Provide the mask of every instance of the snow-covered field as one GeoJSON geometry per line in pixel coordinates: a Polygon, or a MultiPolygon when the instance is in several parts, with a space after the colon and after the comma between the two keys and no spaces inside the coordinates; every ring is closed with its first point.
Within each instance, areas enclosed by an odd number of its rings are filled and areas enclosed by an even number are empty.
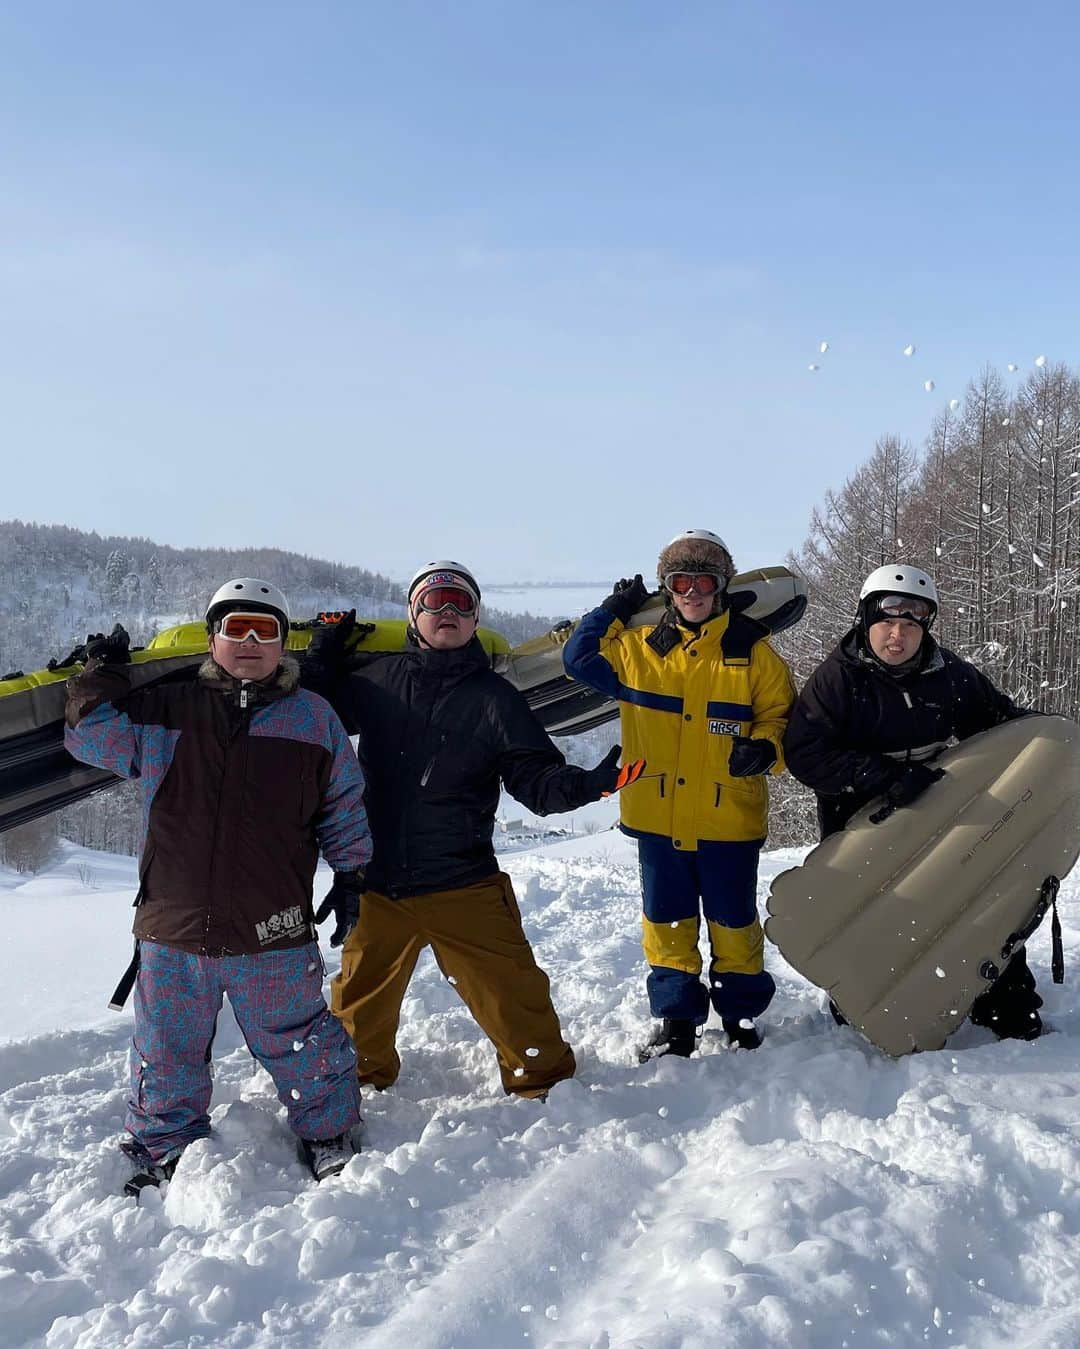
{"type": "MultiPolygon", "coordinates": [[[[700,1058],[636,1065],[633,1050],[647,1026],[633,848],[618,834],[603,832],[503,858],[581,1065],[578,1079],[558,1086],[545,1104],[502,1097],[492,1052],[430,960],[421,963],[405,1004],[400,1041],[405,1069],[395,1089],[366,1097],[366,1146],[341,1176],[316,1188],[297,1159],[268,1077],[252,1063],[227,1015],[217,1034],[214,1136],[189,1148],[169,1189],[136,1203],[118,1194],[125,1171],[118,1153],[130,1018],[103,1010],[126,959],[135,863],[68,847],[54,870],[30,881],[0,870],[5,960],[0,1079],[0,1345],[91,1346],[402,1346],[712,1349],[721,1346],[1080,1346],[1080,1000],[1074,975],[1063,989],[1050,985],[1045,932],[1030,947],[1052,1032],[1034,1044],[997,1044],[986,1031],[964,1026],[945,1050],[892,1063],[825,1014],[822,996],[770,954],[779,985],[760,1052],[730,1052],[710,1026],[700,1058]]],[[[1080,957],[1078,885],[1066,884],[1062,914],[1071,969],[1080,957]]],[[[792,862],[797,854],[770,854],[762,882],[792,862]]]]}

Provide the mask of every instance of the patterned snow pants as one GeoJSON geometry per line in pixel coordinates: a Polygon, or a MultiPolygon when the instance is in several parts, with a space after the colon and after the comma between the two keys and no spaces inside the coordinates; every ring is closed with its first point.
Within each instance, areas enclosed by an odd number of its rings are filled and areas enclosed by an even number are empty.
{"type": "Polygon", "coordinates": [[[337,1136],[354,1126],[360,1119],[355,1052],[341,1023],[329,1012],[322,993],[323,966],[317,945],[252,955],[213,957],[191,954],[152,942],[140,942],[140,966],[135,988],[135,1030],[130,1061],[132,1087],[124,1126],[153,1159],[160,1159],[208,1133],[211,1090],[210,1058],[217,1017],[226,994],[251,1053],[269,1071],[293,1129],[301,1138],[322,1139],[337,1136]]]}

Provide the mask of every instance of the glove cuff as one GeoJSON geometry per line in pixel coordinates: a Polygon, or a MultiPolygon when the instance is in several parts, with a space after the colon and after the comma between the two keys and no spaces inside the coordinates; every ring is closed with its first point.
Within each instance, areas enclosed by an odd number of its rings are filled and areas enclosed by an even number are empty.
{"type": "Polygon", "coordinates": [[[365,888],[365,873],[363,868],[357,868],[347,871],[334,871],[334,885],[340,889],[358,895],[362,894],[365,888]]]}
{"type": "Polygon", "coordinates": [[[613,594],[604,599],[601,603],[602,608],[625,625],[633,615],[634,611],[633,605],[625,596],[613,594]]]}

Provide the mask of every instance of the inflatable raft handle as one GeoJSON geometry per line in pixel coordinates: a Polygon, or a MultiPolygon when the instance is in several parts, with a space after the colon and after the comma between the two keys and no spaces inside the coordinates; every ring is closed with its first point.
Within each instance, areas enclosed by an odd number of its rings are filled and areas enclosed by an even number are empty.
{"type": "Polygon", "coordinates": [[[1057,899],[1061,881],[1056,875],[1049,875],[1042,883],[1039,898],[1032,916],[1022,928],[1009,935],[1001,949],[1001,959],[1008,962],[1017,947],[1033,934],[1044,918],[1048,909],[1052,910],[1051,923],[1052,953],[1052,982],[1056,984],[1064,983],[1064,960],[1061,928],[1057,907],[1057,899]]]}

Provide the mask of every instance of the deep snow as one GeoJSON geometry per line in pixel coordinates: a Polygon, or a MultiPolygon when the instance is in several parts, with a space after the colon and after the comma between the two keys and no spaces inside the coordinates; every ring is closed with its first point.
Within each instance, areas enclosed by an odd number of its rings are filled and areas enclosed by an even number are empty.
{"type": "MultiPolygon", "coordinates": [[[[1080,1345],[1080,1005],[1073,976],[1061,990],[1049,984],[1046,933],[1030,945],[1053,1033],[1033,1044],[997,1044],[986,1031],[964,1026],[945,1050],[893,1062],[826,1016],[823,996],[768,953],[779,987],[760,1052],[731,1052],[711,1026],[698,1059],[635,1064],[633,1050],[647,1028],[634,849],[618,833],[604,832],[503,857],[580,1063],[579,1078],[556,1088],[545,1105],[502,1097],[492,1052],[430,959],[422,961],[404,1005],[400,1042],[405,1069],[395,1089],[365,1097],[365,1148],[342,1176],[316,1188],[297,1159],[268,1077],[250,1060],[227,1011],[217,1034],[213,1137],[190,1148],[169,1188],[136,1204],[118,1193],[125,1171],[115,1145],[122,1123],[129,1016],[103,1007],[128,956],[134,862],[68,847],[50,873],[28,880],[0,870],[4,944],[4,1042],[0,1044],[0,1343],[10,1346],[349,1346],[712,1349],[716,1346],[1027,1345],[1080,1345]]],[[[1076,882],[1066,883],[1062,911],[1069,965],[1080,952],[1076,882]]],[[[764,858],[762,897],[769,877],[799,857],[784,851],[764,858]]]]}

